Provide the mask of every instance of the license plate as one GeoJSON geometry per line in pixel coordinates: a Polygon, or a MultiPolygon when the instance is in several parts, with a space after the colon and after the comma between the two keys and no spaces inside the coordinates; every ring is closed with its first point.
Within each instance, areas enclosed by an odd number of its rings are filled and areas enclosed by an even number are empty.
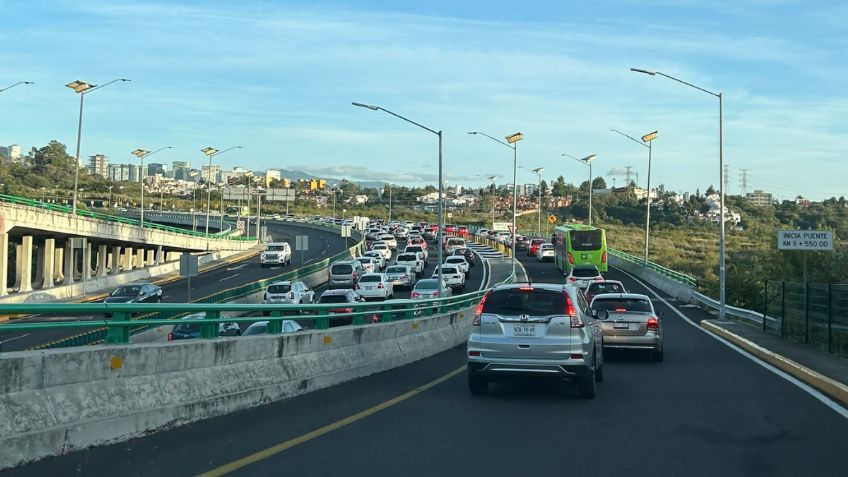
{"type": "Polygon", "coordinates": [[[535,336],[535,325],[531,324],[524,325],[513,325],[513,336],[535,336]]]}
{"type": "Polygon", "coordinates": [[[629,327],[629,323],[623,322],[614,322],[613,325],[614,329],[628,329],[629,327]]]}
{"type": "Polygon", "coordinates": [[[375,288],[372,286],[366,286],[365,289],[368,290],[372,290],[375,288]]]}

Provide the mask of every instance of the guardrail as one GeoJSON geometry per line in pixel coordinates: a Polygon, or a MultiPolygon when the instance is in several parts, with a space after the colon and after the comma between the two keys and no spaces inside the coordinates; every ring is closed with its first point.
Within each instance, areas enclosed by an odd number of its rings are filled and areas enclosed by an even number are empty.
{"type": "Polygon", "coordinates": [[[642,258],[617,250],[612,248],[608,248],[609,253],[621,259],[647,268],[667,277],[671,278],[679,282],[687,285],[695,289],[697,288],[697,279],[693,277],[662,266],[653,262],[647,262],[642,258]]]}
{"type": "MultiPolygon", "coordinates": [[[[75,214],[78,216],[139,227],[198,237],[206,238],[206,234],[202,232],[191,231],[175,227],[169,226],[147,221],[143,225],[139,220],[123,217],[110,215],[78,208],[75,214]]],[[[73,208],[70,206],[48,203],[33,199],[23,198],[15,196],[0,194],[0,202],[4,202],[38,208],[49,211],[69,214],[73,214],[73,208]]],[[[210,239],[221,239],[243,241],[256,241],[256,237],[231,237],[229,229],[213,234],[208,235],[210,239]]]]}

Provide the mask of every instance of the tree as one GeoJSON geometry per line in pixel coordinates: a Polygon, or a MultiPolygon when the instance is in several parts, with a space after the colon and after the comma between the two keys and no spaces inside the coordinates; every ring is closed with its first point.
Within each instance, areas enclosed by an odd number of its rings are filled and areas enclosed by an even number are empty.
{"type": "Polygon", "coordinates": [[[706,193],[707,196],[711,195],[716,194],[716,191],[712,185],[710,185],[707,190],[706,193]]]}
{"type": "Polygon", "coordinates": [[[592,184],[594,190],[601,189],[606,189],[607,185],[603,177],[599,176],[593,179],[592,184]]]}
{"type": "Polygon", "coordinates": [[[561,174],[556,180],[553,185],[552,190],[552,194],[557,197],[563,197],[567,194],[566,189],[566,184],[563,176],[561,174]]]}

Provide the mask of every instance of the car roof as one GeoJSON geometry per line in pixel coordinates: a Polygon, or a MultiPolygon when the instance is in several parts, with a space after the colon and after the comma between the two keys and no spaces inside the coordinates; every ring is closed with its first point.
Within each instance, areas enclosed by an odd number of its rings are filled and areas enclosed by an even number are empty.
{"type": "Polygon", "coordinates": [[[595,299],[641,299],[651,301],[647,295],[634,293],[604,293],[595,296],[595,299]]]}
{"type": "Polygon", "coordinates": [[[376,272],[368,272],[370,273],[366,273],[360,276],[360,278],[365,277],[372,276],[376,276],[383,277],[384,275],[384,273],[376,272]]]}
{"type": "Polygon", "coordinates": [[[538,289],[550,291],[557,291],[561,292],[564,288],[573,285],[565,285],[549,283],[528,283],[515,283],[498,285],[493,288],[493,291],[497,291],[517,289],[531,287],[534,289],[538,289]]]}
{"type": "Polygon", "coordinates": [[[270,242],[266,243],[267,246],[278,245],[288,245],[288,242],[270,242]]]}
{"type": "Polygon", "coordinates": [[[611,284],[618,284],[623,286],[622,282],[618,280],[604,280],[602,281],[593,282],[593,283],[589,285],[611,284]]]}
{"type": "Polygon", "coordinates": [[[292,284],[296,282],[297,281],[291,280],[281,280],[279,281],[275,281],[269,284],[269,286],[278,285],[292,284]]]}
{"type": "Polygon", "coordinates": [[[325,296],[344,295],[348,293],[353,291],[353,290],[349,288],[345,288],[343,289],[337,289],[327,290],[322,293],[322,297],[325,296]]]}

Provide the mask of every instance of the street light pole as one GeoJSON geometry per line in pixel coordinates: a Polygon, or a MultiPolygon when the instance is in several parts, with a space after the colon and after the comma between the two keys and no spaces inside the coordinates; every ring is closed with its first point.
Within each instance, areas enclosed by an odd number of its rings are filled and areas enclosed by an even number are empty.
{"type": "Polygon", "coordinates": [[[589,166],[589,178],[588,182],[589,196],[588,223],[590,227],[592,224],[592,199],[593,195],[592,174],[592,163],[597,157],[597,155],[593,154],[585,157],[581,159],[571,155],[567,154],[562,154],[562,156],[569,157],[579,162],[589,166]]]}
{"type": "Polygon", "coordinates": [[[140,225],[144,227],[144,196],[145,180],[147,175],[144,169],[144,159],[149,156],[166,149],[172,149],[172,146],[168,146],[152,151],[145,150],[140,148],[130,152],[140,159],[140,180],[141,178],[140,186],[141,190],[140,209],[141,209],[140,216],[140,225]]]}
{"type": "Polygon", "coordinates": [[[627,134],[616,129],[612,129],[609,131],[617,133],[631,140],[644,147],[648,148],[649,155],[648,160],[647,196],[645,234],[644,261],[646,264],[649,260],[649,239],[651,204],[651,187],[652,149],[652,141],[658,137],[658,131],[655,131],[642,136],[642,142],[636,139],[627,134]]]}
{"type": "Polygon", "coordinates": [[[543,167],[540,167],[532,170],[534,172],[538,175],[538,193],[539,207],[538,220],[537,235],[541,236],[541,228],[542,206],[542,191],[541,187],[543,167]]]}
{"type": "MultiPolygon", "coordinates": [[[[443,181],[442,177],[443,173],[443,132],[434,130],[400,115],[379,106],[354,102],[353,101],[352,105],[369,109],[375,111],[382,111],[421,128],[438,136],[438,182],[439,186],[438,193],[438,200],[439,204],[438,211],[438,224],[439,230],[438,235],[440,243],[443,236],[444,225],[442,209],[443,205],[443,181]]],[[[443,250],[441,244],[437,247],[438,253],[438,267],[437,271],[440,293],[443,281],[442,265],[443,259],[443,250]]]]}
{"type": "Polygon", "coordinates": [[[726,279],[725,244],[725,193],[723,167],[723,94],[710,91],[693,84],[663,73],[639,68],[631,68],[631,71],[653,76],[659,75],[693,88],[718,98],[719,108],[719,174],[720,196],[720,242],[719,246],[720,250],[719,264],[720,286],[720,312],[719,319],[724,321],[726,313],[726,295],[725,291],[726,279]]]}
{"type": "Polygon", "coordinates": [[[72,215],[76,218],[77,204],[77,192],[79,179],[80,157],[81,130],[82,126],[84,96],[86,94],[105,87],[116,82],[127,82],[131,80],[120,78],[108,82],[99,86],[87,83],[77,80],[67,84],[66,87],[70,88],[80,95],[80,102],[75,161],[76,159],[74,178],[73,198],[72,207],[72,215]]]}
{"type": "Polygon", "coordinates": [[[389,214],[388,221],[391,222],[392,218],[392,192],[391,183],[388,183],[389,191],[389,214]]]}
{"type": "Polygon", "coordinates": [[[495,204],[496,192],[496,188],[495,181],[501,176],[494,175],[487,178],[492,182],[492,230],[494,230],[495,214],[495,204]]]}
{"type": "Polygon", "coordinates": [[[201,150],[209,159],[209,163],[207,171],[207,184],[206,182],[207,196],[206,220],[205,235],[207,239],[209,235],[210,210],[211,202],[211,181],[212,161],[213,157],[231,150],[244,148],[242,146],[234,146],[220,151],[212,147],[207,147],[201,150]]]}
{"type": "Polygon", "coordinates": [[[505,137],[507,142],[502,141],[487,134],[477,131],[472,131],[467,134],[474,135],[481,135],[513,149],[513,214],[511,238],[512,245],[511,249],[512,261],[512,276],[515,277],[516,265],[516,255],[515,250],[517,232],[516,228],[517,212],[517,186],[516,182],[517,174],[517,142],[523,140],[523,134],[519,132],[505,137]]]}
{"type": "Polygon", "coordinates": [[[4,88],[0,88],[0,93],[1,93],[16,86],[23,84],[30,85],[34,84],[33,82],[25,81],[21,81],[23,82],[18,82],[4,88]]]}

